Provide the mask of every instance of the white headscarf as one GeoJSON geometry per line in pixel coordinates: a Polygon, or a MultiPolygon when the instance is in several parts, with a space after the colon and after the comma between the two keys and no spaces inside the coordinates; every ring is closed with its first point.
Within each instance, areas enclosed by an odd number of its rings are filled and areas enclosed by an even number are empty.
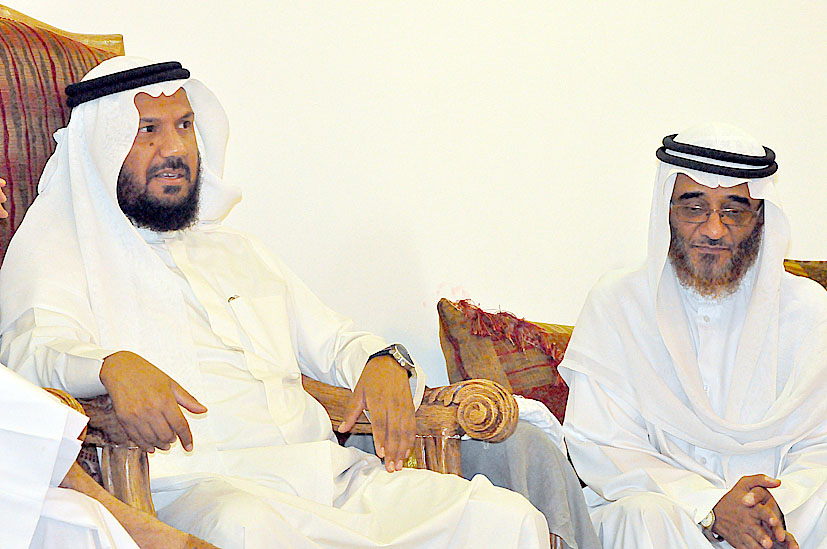
{"type": "MultiPolygon", "coordinates": [[[[201,198],[197,225],[190,230],[203,230],[221,220],[240,199],[240,190],[221,181],[228,129],[227,115],[213,94],[200,81],[191,79],[163,82],[112,94],[75,106],[67,127],[56,131],[57,149],[46,165],[38,187],[39,193],[11,242],[0,272],[0,330],[4,331],[24,313],[35,306],[64,314],[80,322],[82,331],[93,335],[94,342],[106,349],[134,351],[169,373],[168,365],[176,364],[192,375],[175,376],[182,386],[197,379],[195,355],[191,345],[181,344],[186,320],[185,307],[168,269],[144,241],[118,206],[116,188],[118,174],[136,136],[140,117],[133,99],[139,93],[171,95],[183,87],[194,112],[198,144],[202,160],[201,198]]],[[[100,64],[85,76],[86,80],[150,64],[148,60],[131,57],[115,57],[100,64]]]]}
{"type": "MultiPolygon", "coordinates": [[[[827,404],[821,388],[827,369],[827,338],[825,318],[824,307],[802,319],[799,332],[795,319],[785,318],[798,304],[781,301],[785,286],[807,283],[783,272],[783,260],[789,243],[790,227],[777,197],[773,176],[753,179],[716,175],[658,161],[649,228],[648,256],[644,268],[628,278],[608,277],[608,281],[621,281],[620,295],[613,295],[618,286],[597,286],[598,295],[608,296],[609,302],[599,301],[600,311],[587,301],[560,371],[571,369],[588,374],[637,405],[646,420],[692,444],[730,454],[745,454],[794,443],[824,420],[827,404]],[[723,417],[715,413],[705,392],[680,294],[679,283],[668,257],[670,242],[669,210],[675,179],[682,172],[698,183],[713,188],[747,183],[751,198],[764,200],[764,226],[760,252],[750,274],[753,281],[723,417]],[[617,338],[607,337],[606,329],[619,333],[617,338]],[[791,331],[803,338],[793,342],[791,331]]],[[[676,142],[753,156],[765,156],[764,147],[738,128],[717,124],[688,130],[674,137],[676,142]]],[[[821,305],[825,296],[815,295],[821,305]]]]}

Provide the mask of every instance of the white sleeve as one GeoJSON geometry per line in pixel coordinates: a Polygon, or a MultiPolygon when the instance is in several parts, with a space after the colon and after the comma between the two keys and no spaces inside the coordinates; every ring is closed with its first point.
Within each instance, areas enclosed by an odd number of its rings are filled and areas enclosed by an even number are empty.
{"type": "Polygon", "coordinates": [[[690,471],[658,451],[650,442],[645,423],[637,411],[601,385],[580,372],[571,371],[570,388],[564,426],[565,438],[574,467],[581,479],[593,490],[606,500],[613,501],[630,494],[649,492],[661,493],[682,504],[699,523],[728,490],[716,486],[700,474],[690,471]]]}
{"type": "Polygon", "coordinates": [[[102,348],[92,342],[92,337],[68,316],[44,309],[34,308],[21,315],[4,333],[0,342],[0,361],[30,381],[40,386],[60,389],[80,398],[97,396],[106,392],[99,376],[103,358],[116,351],[102,348]]]}
{"type": "Polygon", "coordinates": [[[786,455],[778,478],[781,482],[780,487],[770,490],[777,502],[782,512],[787,516],[800,508],[814,504],[818,506],[817,513],[820,514],[824,506],[823,499],[813,497],[815,493],[819,491],[823,494],[827,483],[827,422],[823,422],[816,433],[792,446],[790,450],[786,455]]]}

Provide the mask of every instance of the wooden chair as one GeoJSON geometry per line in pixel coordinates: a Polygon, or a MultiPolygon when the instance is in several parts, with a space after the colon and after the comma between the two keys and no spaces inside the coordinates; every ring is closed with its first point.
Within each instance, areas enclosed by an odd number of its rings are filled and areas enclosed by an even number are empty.
{"type": "MultiPolygon", "coordinates": [[[[7,180],[9,218],[0,222],[0,262],[10,238],[35,196],[37,183],[47,160],[56,147],[51,134],[68,123],[69,113],[64,90],[66,85],[77,80],[103,60],[124,53],[122,35],[81,35],[62,31],[0,5],[0,149],[7,152],[0,166],[0,175],[7,180]]],[[[424,401],[417,413],[417,436],[414,456],[408,465],[444,473],[461,474],[460,437],[466,434],[476,439],[496,442],[507,438],[516,427],[518,412],[514,397],[497,383],[486,380],[470,380],[448,386],[426,390],[424,401]]],[[[97,451],[87,451],[87,468],[111,492],[122,501],[154,514],[150,493],[147,456],[129,441],[113,412],[110,397],[104,395],[81,403],[90,419],[86,442],[101,448],[101,458],[98,470],[97,451]]],[[[330,386],[306,377],[303,381],[305,389],[325,406],[334,426],[341,422],[349,390],[330,386]]],[[[370,434],[370,424],[362,414],[353,432],[370,434]]]]}

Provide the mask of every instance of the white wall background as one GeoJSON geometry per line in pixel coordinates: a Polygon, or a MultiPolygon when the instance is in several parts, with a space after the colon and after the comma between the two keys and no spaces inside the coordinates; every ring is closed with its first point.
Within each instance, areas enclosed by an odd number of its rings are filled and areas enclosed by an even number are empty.
{"type": "Polygon", "coordinates": [[[471,298],[485,308],[507,310],[534,320],[573,324],[590,286],[608,269],[636,264],[643,259],[655,151],[662,137],[700,122],[722,120],[745,128],[778,153],[781,196],[792,223],[791,257],[827,260],[827,183],[823,169],[827,147],[827,2],[483,2],[251,1],[240,3],[212,0],[4,0],[10,7],[69,31],[123,33],[128,53],[158,60],[179,60],[217,93],[228,112],[232,128],[225,176],[243,186],[246,198],[230,215],[228,223],[258,232],[331,307],[356,319],[359,326],[406,343],[428,372],[431,386],[447,381],[438,339],[435,306],[439,297],[471,298]]]}

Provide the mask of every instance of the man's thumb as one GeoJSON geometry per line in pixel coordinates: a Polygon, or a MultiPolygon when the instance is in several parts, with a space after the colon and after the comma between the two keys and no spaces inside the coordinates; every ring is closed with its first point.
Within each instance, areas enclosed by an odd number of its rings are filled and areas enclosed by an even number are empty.
{"type": "Polygon", "coordinates": [[[357,398],[355,394],[352,394],[345,408],[345,412],[342,421],[339,425],[336,430],[341,433],[349,431],[355,424],[364,408],[362,399],[357,398]]]}
{"type": "Polygon", "coordinates": [[[189,411],[196,414],[206,413],[207,407],[203,405],[188,392],[184,389],[176,382],[172,380],[172,390],[177,403],[189,411]]]}
{"type": "Polygon", "coordinates": [[[763,487],[768,488],[772,488],[780,486],[781,482],[779,479],[776,479],[767,475],[762,475],[763,478],[761,480],[758,484],[763,487]]]}

